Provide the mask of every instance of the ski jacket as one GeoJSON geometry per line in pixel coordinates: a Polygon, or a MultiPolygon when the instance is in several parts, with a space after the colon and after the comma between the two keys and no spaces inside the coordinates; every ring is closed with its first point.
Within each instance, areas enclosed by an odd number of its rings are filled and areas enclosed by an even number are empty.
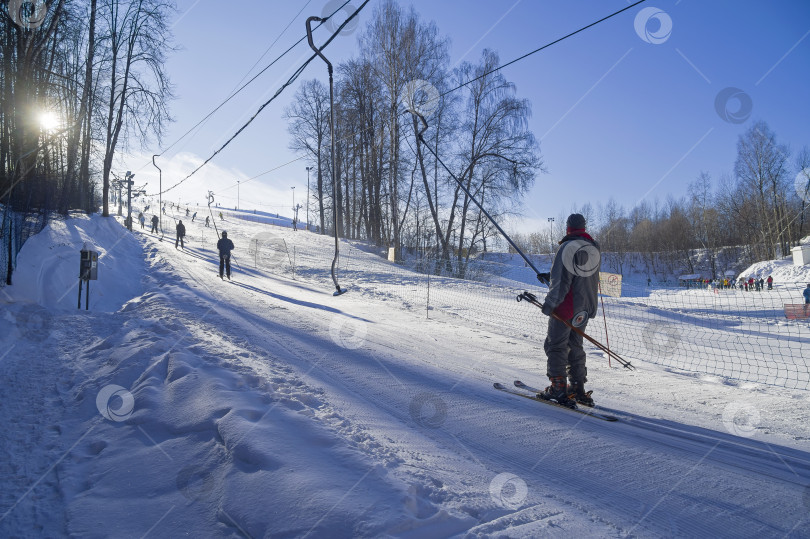
{"type": "Polygon", "coordinates": [[[219,250],[220,256],[230,256],[231,251],[235,248],[233,242],[228,238],[221,238],[217,243],[217,249],[219,250]]]}
{"type": "Polygon", "coordinates": [[[176,230],[178,237],[184,237],[186,233],[185,225],[178,223],[176,227],[176,230]]]}
{"type": "Polygon", "coordinates": [[[803,292],[803,296],[805,300],[806,303],[810,303],[810,287],[806,288],[805,288],[803,292]]]}
{"type": "Polygon", "coordinates": [[[560,243],[560,247],[553,262],[550,274],[550,289],[544,300],[544,304],[565,320],[571,320],[575,314],[585,311],[590,319],[597,313],[597,297],[601,256],[598,243],[583,231],[566,235],[560,243]]]}

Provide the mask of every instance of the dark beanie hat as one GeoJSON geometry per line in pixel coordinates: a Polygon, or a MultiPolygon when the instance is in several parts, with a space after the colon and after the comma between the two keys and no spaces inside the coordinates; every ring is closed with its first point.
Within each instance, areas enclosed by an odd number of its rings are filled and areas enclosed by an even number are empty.
{"type": "Polygon", "coordinates": [[[572,230],[580,229],[582,230],[586,229],[586,220],[584,216],[578,213],[570,214],[567,219],[566,224],[567,229],[572,230]]]}

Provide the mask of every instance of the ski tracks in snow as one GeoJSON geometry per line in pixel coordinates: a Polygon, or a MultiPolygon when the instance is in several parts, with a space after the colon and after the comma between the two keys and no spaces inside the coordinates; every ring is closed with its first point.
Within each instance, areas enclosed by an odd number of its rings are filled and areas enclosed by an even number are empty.
{"type": "MultiPolygon", "coordinates": [[[[36,437],[19,430],[0,450],[28,453],[0,466],[17,466],[14,492],[0,498],[9,515],[0,527],[14,534],[43,519],[44,507],[63,510],[64,518],[51,520],[43,535],[93,535],[101,524],[109,534],[132,536],[403,536],[671,536],[729,535],[747,537],[804,533],[807,522],[801,499],[810,480],[808,453],[616,409],[620,423],[606,424],[491,390],[492,381],[542,380],[544,358],[538,341],[507,337],[460,319],[427,320],[355,288],[336,299],[327,286],[250,271],[236,272],[236,282],[221,282],[213,273],[217,259],[205,250],[185,257],[166,243],[143,239],[147,265],[143,292],[114,314],[60,314],[53,319],[61,336],[58,349],[20,338],[14,346],[64,359],[62,364],[0,360],[0,373],[18,385],[16,409],[0,415],[1,426],[38,425],[36,437]]],[[[591,362],[594,379],[618,380],[606,365],[591,362]]],[[[617,396],[639,388],[637,381],[615,387],[617,396]]]]}
{"type": "MultiPolygon", "coordinates": [[[[225,368],[247,367],[264,380],[276,381],[272,391],[293,390],[292,400],[316,396],[321,407],[310,407],[312,419],[326,423],[335,438],[345,440],[386,473],[384,482],[401,505],[398,518],[380,525],[389,534],[483,535],[503,532],[525,536],[562,533],[616,535],[732,533],[741,537],[788,532],[795,522],[774,514],[772,508],[784,497],[794,495],[810,477],[805,453],[749,444],[747,440],[625,414],[626,425],[597,425],[562,411],[538,410],[535,403],[520,403],[489,390],[490,381],[510,375],[511,364],[524,368],[526,349],[542,358],[536,346],[461,325],[434,321],[414,323],[413,314],[371,304],[357,293],[335,299],[319,288],[276,278],[239,277],[243,287],[211,286],[189,264],[181,267],[214,302],[218,328],[234,353],[218,355],[225,368]]],[[[207,330],[195,336],[197,342],[204,341],[207,330]]],[[[542,359],[537,359],[537,375],[542,371],[542,359]]]]}

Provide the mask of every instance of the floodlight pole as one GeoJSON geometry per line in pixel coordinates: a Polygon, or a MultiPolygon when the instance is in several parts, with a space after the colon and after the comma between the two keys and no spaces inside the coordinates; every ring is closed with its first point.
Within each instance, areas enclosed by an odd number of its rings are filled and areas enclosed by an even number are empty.
{"type": "Polygon", "coordinates": [[[132,223],[131,200],[131,196],[132,186],[134,183],[133,178],[136,176],[130,172],[132,171],[127,171],[125,175],[126,185],[127,183],[128,201],[127,228],[132,233],[132,223]]]}
{"type": "Polygon", "coordinates": [[[162,224],[162,216],[163,212],[162,199],[162,170],[156,165],[155,161],[155,157],[159,156],[159,154],[155,154],[152,158],[153,164],[159,171],[159,205],[158,212],[160,231],[162,232],[163,229],[162,224]]]}
{"type": "Polygon", "coordinates": [[[309,230],[309,201],[310,175],[310,171],[312,167],[306,167],[307,175],[307,191],[306,214],[306,230],[309,230]]]}

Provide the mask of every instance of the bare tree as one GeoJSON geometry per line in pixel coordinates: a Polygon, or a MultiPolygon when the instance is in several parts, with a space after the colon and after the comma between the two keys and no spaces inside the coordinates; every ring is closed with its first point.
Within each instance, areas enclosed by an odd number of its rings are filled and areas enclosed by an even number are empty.
{"type": "Polygon", "coordinates": [[[310,162],[315,164],[317,170],[315,196],[317,200],[321,234],[325,234],[324,182],[323,173],[325,157],[323,150],[329,136],[329,98],[328,89],[316,79],[303,82],[295,95],[293,102],[285,109],[284,116],[289,122],[288,131],[291,135],[290,148],[307,154],[310,162]]]}
{"type": "Polygon", "coordinates": [[[630,247],[630,232],[629,221],[625,215],[624,209],[612,197],[602,209],[602,227],[599,231],[598,236],[600,240],[602,251],[605,255],[604,259],[612,269],[622,275],[630,247]]]}
{"type": "Polygon", "coordinates": [[[165,71],[166,52],[171,49],[167,16],[174,10],[173,4],[163,0],[103,0],[99,8],[102,27],[98,41],[104,48],[103,65],[102,69],[109,79],[105,90],[107,97],[107,107],[104,113],[103,200],[103,216],[109,216],[109,180],[114,156],[120,141],[126,146],[131,134],[136,136],[143,145],[152,134],[160,141],[165,126],[171,119],[166,105],[173,96],[168,76],[165,71]]]}
{"type": "MultiPolygon", "coordinates": [[[[65,215],[74,199],[74,189],[79,188],[78,198],[88,212],[93,210],[87,195],[89,190],[89,172],[80,176],[80,171],[87,171],[83,168],[85,152],[89,155],[91,140],[91,120],[93,92],[94,70],[97,0],[91,0],[89,8],[89,20],[87,34],[86,54],[84,56],[84,79],[81,88],[79,104],[75,114],[70,115],[68,123],[70,127],[67,143],[67,158],[65,176],[60,204],[60,211],[65,215]]],[[[77,49],[81,49],[81,42],[77,40],[77,49]]],[[[77,51],[76,58],[80,56],[77,51]]]]}
{"type": "Polygon", "coordinates": [[[689,185],[690,204],[688,213],[690,218],[691,230],[694,237],[708,257],[712,274],[712,279],[717,278],[717,255],[721,245],[721,233],[719,227],[720,220],[712,190],[712,183],[710,175],[705,172],[701,172],[697,179],[689,185]]]}
{"type": "MultiPolygon", "coordinates": [[[[514,85],[506,80],[500,71],[494,71],[500,65],[497,54],[489,50],[484,50],[479,65],[462,64],[459,71],[463,79],[473,81],[465,87],[468,93],[464,115],[465,121],[460,131],[462,148],[459,157],[464,172],[461,176],[471,194],[487,203],[488,208],[497,209],[502,201],[507,198],[513,203],[514,199],[522,196],[533,184],[535,173],[542,168],[537,142],[528,127],[531,110],[528,100],[516,98],[514,85]]],[[[460,262],[468,227],[468,215],[470,207],[470,197],[464,194],[460,207],[460,223],[458,247],[460,262]]],[[[480,231],[477,227],[472,230],[472,241],[480,231]]]]}
{"type": "Polygon", "coordinates": [[[786,196],[788,188],[787,173],[788,149],[777,142],[775,135],[768,127],[766,123],[760,121],[756,123],[739,138],[737,146],[737,157],[734,168],[739,188],[748,196],[752,196],[756,206],[758,225],[761,232],[765,256],[769,259],[776,258],[778,246],[783,256],[788,250],[788,245],[786,205],[786,196]]]}
{"type": "Polygon", "coordinates": [[[799,240],[803,237],[804,232],[805,216],[808,205],[810,202],[810,147],[805,146],[798,154],[796,158],[796,167],[798,171],[795,183],[797,194],[800,199],[800,210],[798,230],[796,239],[799,240]]]}
{"type": "Polygon", "coordinates": [[[389,205],[392,243],[398,250],[401,244],[400,229],[404,220],[400,213],[400,193],[404,179],[401,151],[402,142],[401,119],[401,103],[406,85],[416,80],[424,80],[437,83],[447,56],[447,39],[439,37],[435,24],[422,22],[413,8],[406,11],[397,3],[392,0],[386,0],[375,12],[367,30],[361,37],[360,41],[364,56],[371,66],[375,77],[380,81],[385,104],[384,110],[387,133],[387,164],[389,205]]]}

